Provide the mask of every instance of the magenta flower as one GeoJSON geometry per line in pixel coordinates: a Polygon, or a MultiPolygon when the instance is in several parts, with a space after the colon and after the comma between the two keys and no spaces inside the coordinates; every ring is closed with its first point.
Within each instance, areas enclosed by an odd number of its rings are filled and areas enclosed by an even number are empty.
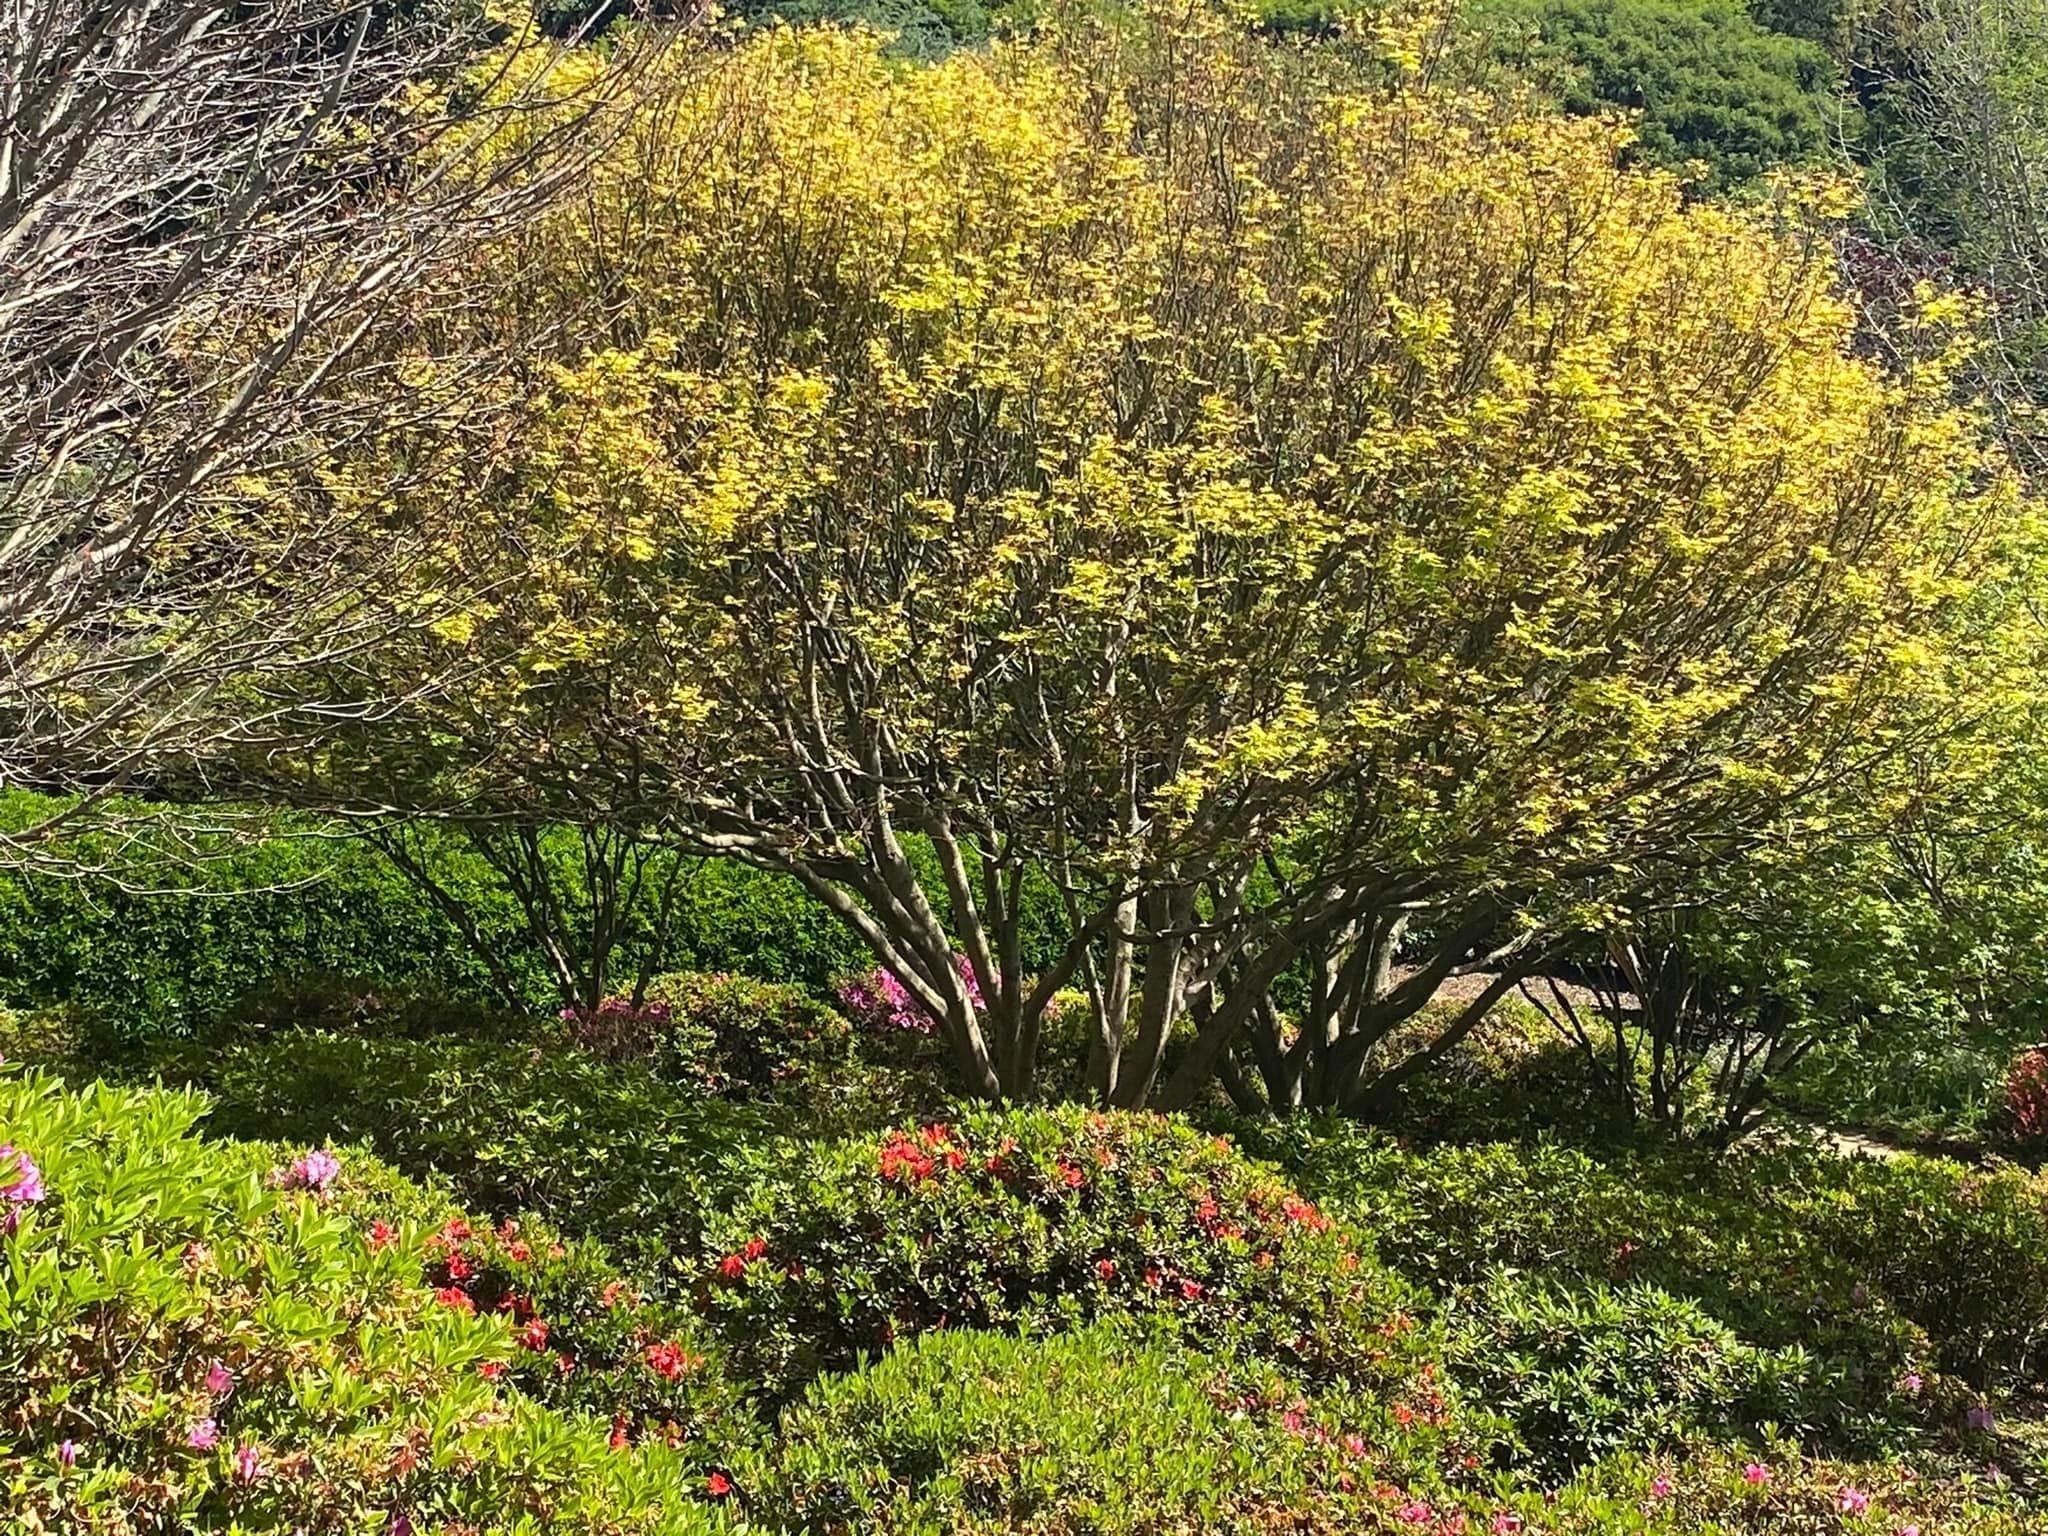
{"type": "Polygon", "coordinates": [[[244,1444],[236,1449],[233,1458],[233,1470],[236,1480],[243,1482],[253,1482],[260,1476],[261,1468],[259,1453],[254,1446],[244,1444]]]}
{"type": "Polygon", "coordinates": [[[1971,1407],[1967,1412],[1966,1422],[1969,1429],[1989,1431],[1994,1428],[1995,1420],[1992,1410],[1988,1405],[1980,1403],[1971,1407]]]}
{"type": "Polygon", "coordinates": [[[28,1153],[9,1143],[0,1143],[0,1211],[0,1234],[12,1236],[18,1228],[20,1211],[23,1206],[40,1202],[45,1198],[46,1189],[39,1169],[28,1153]]]}
{"type": "Polygon", "coordinates": [[[1861,1514],[1867,1511],[1871,1500],[1868,1494],[1853,1487],[1844,1487],[1838,1492],[1838,1508],[1844,1513],[1861,1514]]]}
{"type": "Polygon", "coordinates": [[[1770,1483],[1772,1474],[1769,1469],[1757,1463],[1753,1462],[1746,1465],[1743,1472],[1744,1481],[1754,1486],[1761,1486],[1770,1483]]]}
{"type": "Polygon", "coordinates": [[[57,1455],[59,1466],[68,1471],[75,1467],[77,1459],[77,1448],[72,1440],[66,1439],[59,1444],[57,1455]]]}
{"type": "Polygon", "coordinates": [[[1923,1378],[1916,1372],[1909,1372],[1901,1380],[1902,1389],[1910,1394],[1917,1394],[1921,1391],[1923,1384],[1923,1378]]]}
{"type": "Polygon", "coordinates": [[[1491,1529],[1493,1536],[1516,1536],[1525,1529],[1521,1517],[1513,1513],[1504,1511],[1496,1514],[1492,1522],[1491,1529]]]}
{"type": "Polygon", "coordinates": [[[285,1188],[302,1188],[322,1193],[329,1188],[341,1171],[339,1161],[330,1153],[323,1150],[313,1150],[292,1163],[281,1181],[285,1188]]]}
{"type": "Polygon", "coordinates": [[[1396,1518],[1405,1523],[1421,1525],[1428,1522],[1432,1515],[1431,1505],[1419,1500],[1410,1500],[1395,1511],[1396,1518]]]}
{"type": "Polygon", "coordinates": [[[217,1446],[219,1438],[217,1421],[208,1416],[193,1423],[188,1432],[186,1439],[188,1446],[195,1450],[208,1451],[213,1449],[217,1446]]]}
{"type": "Polygon", "coordinates": [[[220,1361],[215,1361],[211,1365],[204,1379],[204,1384],[207,1391],[216,1398],[225,1396],[233,1390],[235,1379],[232,1373],[220,1361]]]}
{"type": "Polygon", "coordinates": [[[1670,1477],[1660,1474],[1652,1480],[1649,1490],[1651,1497],[1661,1500],[1668,1498],[1672,1495],[1674,1486],[1670,1477]]]}

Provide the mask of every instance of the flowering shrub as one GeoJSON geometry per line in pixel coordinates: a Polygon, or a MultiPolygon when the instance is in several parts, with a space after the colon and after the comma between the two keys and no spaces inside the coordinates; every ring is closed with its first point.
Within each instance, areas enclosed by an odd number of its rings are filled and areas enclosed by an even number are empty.
{"type": "Polygon", "coordinates": [[[2048,1050],[2031,1048],[2016,1057],[2008,1069],[2003,1088],[2003,1100],[2006,1134],[2018,1146],[2030,1149],[2048,1146],[2048,1050]]]}
{"type": "MultiPolygon", "coordinates": [[[[838,999],[851,1017],[873,1031],[928,1035],[935,1032],[940,1021],[908,992],[899,979],[885,967],[879,967],[843,981],[838,988],[838,999]]],[[[955,955],[954,964],[972,1006],[978,1011],[984,1006],[979,984],[966,955],[955,955]]]]}
{"type": "Polygon", "coordinates": [[[13,1516],[31,1530],[452,1530],[688,1533],[712,1528],[696,1473],[662,1445],[614,1451],[605,1421],[553,1411],[507,1387],[505,1370],[520,1348],[508,1318],[439,1303],[421,1281],[438,1202],[374,1167],[358,1180],[353,1163],[256,1145],[203,1143],[190,1133],[204,1103],[180,1091],[63,1091],[50,1079],[0,1073],[0,1124],[40,1171],[41,1198],[16,1202],[18,1222],[0,1242],[0,1478],[13,1516]]]}
{"type": "Polygon", "coordinates": [[[917,1334],[952,1328],[1060,1328],[1095,1317],[1136,1313],[1166,1317],[1192,1333],[1282,1363],[1310,1380],[1376,1381],[1393,1394],[1417,1391],[1419,1411],[1441,1414],[1439,1395],[1414,1380],[1427,1346],[1410,1317],[1414,1299],[1353,1236],[1229,1144],[1162,1117],[1064,1111],[977,1111],[956,1125],[932,1124],[812,1149],[798,1165],[761,1183],[708,1230],[700,1302],[746,1374],[784,1395],[821,1370],[838,1368],[917,1334]]]}
{"type": "Polygon", "coordinates": [[[550,1406],[582,1410],[604,1420],[615,1443],[659,1440],[709,1469],[760,1428],[724,1370],[717,1345],[702,1338],[694,1312],[647,1297],[637,1284],[621,1276],[600,1248],[587,1241],[567,1243],[532,1219],[475,1225],[458,1216],[425,1238],[425,1279],[441,1305],[473,1315],[503,1317],[516,1347],[497,1378],[550,1406]]]}

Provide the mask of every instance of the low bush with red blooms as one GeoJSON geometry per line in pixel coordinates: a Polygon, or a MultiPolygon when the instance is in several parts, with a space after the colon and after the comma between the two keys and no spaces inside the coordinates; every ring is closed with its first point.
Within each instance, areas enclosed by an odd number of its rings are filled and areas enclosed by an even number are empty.
{"type": "Polygon", "coordinates": [[[1367,1244],[1227,1143],[1164,1117],[1063,1110],[975,1111],[956,1124],[929,1124],[812,1148],[785,1173],[765,1180],[708,1229],[697,1295],[712,1329],[725,1340],[737,1370],[783,1398],[819,1372],[842,1368],[911,1335],[944,1328],[1060,1330],[1099,1317],[1139,1313],[1168,1319],[1209,1344],[1281,1363],[1309,1380],[1378,1384],[1399,1397],[1430,1348],[1412,1322],[1413,1294],[1374,1259],[1367,1244]]]}
{"type": "Polygon", "coordinates": [[[444,1306],[507,1319],[516,1348],[502,1378],[506,1384],[554,1407],[583,1410],[610,1422],[616,1441],[658,1440],[712,1465],[761,1429],[722,1364],[720,1349],[700,1337],[702,1328],[692,1311],[647,1298],[638,1286],[621,1277],[597,1244],[564,1241],[548,1228],[529,1219],[492,1226],[456,1218],[427,1239],[426,1280],[444,1306]]]}
{"type": "Polygon", "coordinates": [[[2003,1098],[2006,1134],[2015,1145],[2028,1150],[2048,1149],[2048,1048],[2032,1047],[2018,1055],[2009,1067],[2004,1085],[2003,1098]]]}

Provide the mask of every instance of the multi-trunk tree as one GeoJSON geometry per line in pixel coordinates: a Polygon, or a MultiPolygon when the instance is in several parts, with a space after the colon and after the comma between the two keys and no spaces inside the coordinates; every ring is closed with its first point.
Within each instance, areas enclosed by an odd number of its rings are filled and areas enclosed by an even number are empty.
{"type": "Polygon", "coordinates": [[[1379,1048],[1453,970],[1489,967],[1501,991],[1589,907],[1711,832],[1724,847],[1861,760],[1939,730],[1922,685],[1975,662],[1984,625],[1958,616],[2012,560],[2023,507],[1974,418],[1951,409],[1939,365],[1895,376],[1856,354],[1825,231],[1837,193],[1793,184],[1752,211],[1686,204],[1673,179],[1623,167],[1613,125],[1538,118],[1431,84],[1424,54],[1275,49],[1204,13],[1120,28],[1052,17],[1038,39],[905,71],[858,33],[768,34],[676,74],[596,170],[582,206],[502,247],[477,282],[504,306],[580,317],[535,369],[533,415],[451,492],[490,508],[452,540],[445,563],[477,592],[460,613],[380,650],[377,691],[463,675],[317,764],[305,793],[459,817],[588,820],[792,873],[845,919],[943,1028],[968,1089],[1030,1094],[1043,1023],[1062,990],[1089,999],[1095,1089],[1114,1103],[1184,1102],[1241,1041],[1258,1048],[1279,1094],[1351,1106],[1431,1063],[1471,1019],[1397,1062],[1379,1048]],[[1067,904],[1064,950],[1026,965],[1019,891],[1044,876],[1067,904]]]}

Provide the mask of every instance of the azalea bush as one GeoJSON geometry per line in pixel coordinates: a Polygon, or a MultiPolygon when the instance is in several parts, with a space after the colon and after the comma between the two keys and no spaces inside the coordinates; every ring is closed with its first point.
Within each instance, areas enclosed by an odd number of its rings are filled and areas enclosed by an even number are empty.
{"type": "Polygon", "coordinates": [[[792,1529],[985,1532],[1263,1532],[1307,1518],[1348,1530],[1415,1532],[1456,1516],[1483,1533],[1507,1507],[1485,1494],[1486,1480],[1451,1439],[1415,1422],[1402,1423],[1377,1396],[1311,1391],[1270,1364],[1224,1359],[1193,1349],[1175,1331],[1125,1321],[1035,1340],[979,1331],[921,1335],[856,1373],[820,1380],[782,1417],[782,1446],[761,1473],[755,1508],[792,1529]]]}
{"type": "Polygon", "coordinates": [[[1766,1424],[1797,1425],[1816,1372],[1810,1359],[1798,1348],[1765,1349],[1748,1343],[1697,1304],[1644,1285],[1563,1285],[1501,1272],[1450,1299],[1447,1345],[1451,1373],[1511,1427],[1513,1456],[1556,1478],[1616,1451],[1670,1447],[1707,1435],[1750,1437],[1766,1424]]]}
{"type": "MultiPolygon", "coordinates": [[[[1879,1161],[1796,1144],[1754,1146],[1726,1158],[1677,1147],[1615,1150],[1602,1157],[1553,1145],[1440,1147],[1418,1154],[1353,1127],[1326,1122],[1244,1132],[1257,1149],[1278,1158],[1306,1188],[1379,1233],[1383,1252],[1408,1276],[1442,1292],[1468,1285],[1503,1265],[1578,1284],[1641,1281],[1696,1301],[1752,1343],[1802,1346],[1825,1372],[1834,1408],[1809,1398],[1807,1412],[1839,1422],[1922,1419],[1931,1409],[1924,1394],[1900,1385],[1946,1373],[1972,1392],[2032,1387],[2042,1380],[2041,1337],[2048,1320],[2048,1182],[2022,1171],[1975,1171],[1952,1161],[1911,1155],[1879,1161]]],[[[1964,1413],[1958,1397],[1940,1410],[1954,1420],[1964,1413]]]]}
{"type": "Polygon", "coordinates": [[[599,1060],[552,1029],[495,1038],[384,1039],[343,1032],[307,1031],[223,1045],[167,1062],[211,1094],[206,1125],[215,1133],[250,1137],[309,1136],[340,1144],[363,1142],[410,1175],[446,1177],[466,1204],[497,1219],[533,1211],[575,1235],[603,1238],[658,1280],[674,1254],[691,1250],[708,1207],[734,1195],[775,1160],[780,1127],[772,1112],[691,1093],[636,1063],[599,1060]]]}
{"type": "Polygon", "coordinates": [[[1442,1385],[1426,1378],[1428,1343],[1414,1316],[1419,1299],[1373,1257],[1369,1244],[1224,1141],[1167,1118],[1064,1110],[971,1113],[966,1118],[817,1146],[750,1191],[708,1227],[698,1294],[708,1319],[743,1373],[786,1395],[811,1377],[927,1332],[955,1329],[1062,1329],[1102,1316],[1137,1314],[1169,1319],[1195,1337],[1279,1363],[1311,1380],[1375,1383],[1423,1417],[1444,1417],[1442,1385]]]}
{"type": "Polygon", "coordinates": [[[657,977],[648,987],[646,1007],[664,1011],[664,1027],[651,1031],[650,1057],[663,1076],[698,1083],[709,1091],[741,1097],[826,1093],[854,1069],[852,1026],[845,1017],[798,988],[727,973],[686,972],[657,977]]]}
{"type": "Polygon", "coordinates": [[[66,1093],[52,1078],[0,1074],[0,1122],[11,1145],[0,1161],[0,1421],[8,1426],[0,1467],[10,1515],[30,1530],[345,1530],[451,1529],[685,1533],[711,1529],[705,1477],[662,1444],[615,1450],[606,1420],[547,1408],[505,1379],[520,1348],[510,1315],[442,1303],[423,1280],[449,1216],[445,1204],[353,1154],[201,1141],[192,1133],[204,1104],[190,1092],[101,1088],[66,1093]]]}

